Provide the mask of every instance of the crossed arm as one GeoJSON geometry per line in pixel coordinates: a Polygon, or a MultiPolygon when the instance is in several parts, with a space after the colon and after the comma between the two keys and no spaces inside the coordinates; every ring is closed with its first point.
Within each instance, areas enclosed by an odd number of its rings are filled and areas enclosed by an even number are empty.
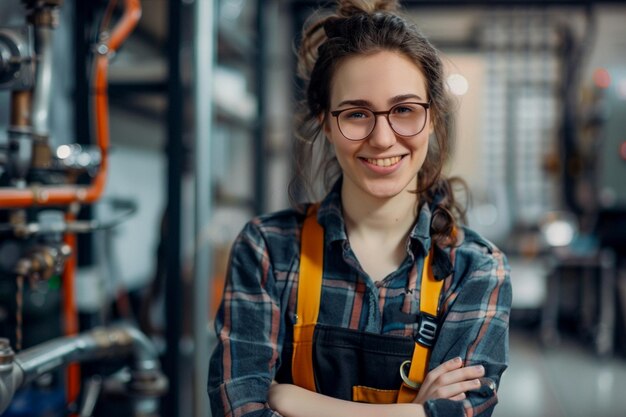
{"type": "Polygon", "coordinates": [[[400,417],[416,417],[427,416],[422,405],[426,400],[442,398],[459,401],[465,399],[465,392],[479,388],[481,384],[479,378],[484,375],[484,368],[480,366],[472,366],[464,367],[461,358],[457,357],[440,365],[428,373],[413,403],[405,404],[367,404],[341,400],[306,390],[295,385],[273,383],[270,389],[268,401],[270,408],[277,411],[285,417],[317,417],[321,415],[328,417],[358,416],[363,417],[383,417],[387,416],[400,417]]]}
{"type": "Polygon", "coordinates": [[[473,260],[475,250],[457,251],[456,256],[458,267],[455,273],[462,285],[454,284],[452,294],[446,299],[445,310],[447,314],[440,332],[438,343],[431,353],[431,363],[442,363],[429,373],[413,404],[371,405],[338,400],[305,391],[291,385],[278,385],[269,387],[280,352],[279,328],[266,326],[270,323],[281,323],[288,300],[279,298],[288,293],[284,287],[288,281],[284,273],[275,275],[265,240],[257,226],[251,224],[233,247],[233,257],[222,304],[216,319],[216,327],[219,343],[211,359],[211,369],[209,373],[209,391],[213,416],[228,416],[273,417],[280,413],[287,417],[330,416],[376,416],[429,415],[434,417],[470,414],[488,416],[497,402],[496,390],[501,375],[506,367],[508,344],[508,316],[511,299],[511,289],[505,257],[499,252],[473,260]],[[447,359],[459,355],[468,366],[447,359]],[[469,366],[480,364],[485,366],[485,371],[469,366]],[[476,381],[479,377],[486,382],[482,387],[476,381]],[[458,262],[463,257],[471,261],[458,262]]]}

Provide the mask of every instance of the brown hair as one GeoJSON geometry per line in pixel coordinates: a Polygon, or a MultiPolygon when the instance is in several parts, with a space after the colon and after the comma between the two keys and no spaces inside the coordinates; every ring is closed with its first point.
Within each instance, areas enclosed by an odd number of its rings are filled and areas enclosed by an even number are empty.
{"type": "Polygon", "coordinates": [[[303,81],[306,97],[301,104],[298,112],[295,149],[296,165],[296,174],[290,185],[290,197],[294,202],[298,186],[309,192],[313,189],[312,176],[323,171],[324,186],[326,192],[341,172],[331,145],[326,140],[317,140],[323,137],[322,128],[329,110],[331,81],[336,70],[343,60],[351,56],[372,54],[381,51],[396,51],[411,59],[421,70],[426,80],[435,140],[430,140],[426,159],[419,172],[416,191],[422,201],[433,205],[433,220],[431,224],[431,235],[440,245],[448,246],[456,241],[454,231],[457,217],[464,220],[464,209],[455,199],[452,184],[461,180],[448,180],[441,175],[442,167],[450,155],[451,141],[449,133],[449,124],[451,102],[444,84],[444,69],[437,51],[415,25],[399,14],[397,0],[338,0],[336,11],[332,13],[320,11],[307,20],[304,26],[301,43],[298,52],[298,74],[303,81]],[[322,148],[319,160],[314,161],[313,144],[322,148]]]}

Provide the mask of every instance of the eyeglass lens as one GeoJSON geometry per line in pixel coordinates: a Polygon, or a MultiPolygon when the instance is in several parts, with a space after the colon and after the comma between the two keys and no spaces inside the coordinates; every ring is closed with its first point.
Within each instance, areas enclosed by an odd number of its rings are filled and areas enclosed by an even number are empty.
{"type": "MultiPolygon", "coordinates": [[[[390,110],[387,118],[391,127],[396,134],[403,136],[412,136],[416,135],[422,131],[426,123],[427,111],[422,105],[415,103],[402,103],[395,106],[390,110]]],[[[370,135],[374,128],[376,123],[376,116],[370,109],[364,108],[354,108],[341,112],[338,116],[339,129],[345,137],[351,140],[360,140],[365,138],[370,135]]]]}

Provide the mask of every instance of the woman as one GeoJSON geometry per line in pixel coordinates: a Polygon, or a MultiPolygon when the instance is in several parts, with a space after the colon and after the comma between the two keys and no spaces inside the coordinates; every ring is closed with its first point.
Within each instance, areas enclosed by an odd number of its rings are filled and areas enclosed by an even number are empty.
{"type": "Polygon", "coordinates": [[[324,159],[320,164],[327,179],[335,182],[321,204],[305,204],[297,208],[253,219],[243,230],[234,244],[223,301],[216,319],[218,345],[210,361],[209,392],[214,416],[432,416],[490,415],[497,401],[496,390],[507,362],[508,330],[511,290],[505,257],[495,246],[458,224],[453,214],[461,214],[450,184],[440,173],[448,154],[448,101],[444,86],[442,64],[435,50],[413,25],[398,15],[396,1],[339,0],[336,14],[315,17],[305,28],[299,55],[299,68],[306,85],[306,105],[300,129],[299,156],[303,173],[312,156],[313,143],[320,140],[324,159]]]}

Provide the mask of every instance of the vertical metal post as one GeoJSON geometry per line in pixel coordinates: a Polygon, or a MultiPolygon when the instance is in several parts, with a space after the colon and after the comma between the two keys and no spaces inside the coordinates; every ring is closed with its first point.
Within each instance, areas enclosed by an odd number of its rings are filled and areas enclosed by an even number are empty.
{"type": "Polygon", "coordinates": [[[256,70],[255,88],[257,97],[257,120],[255,129],[254,140],[255,176],[254,177],[254,206],[255,214],[259,214],[265,211],[266,207],[266,191],[267,179],[265,139],[266,135],[266,116],[265,111],[266,89],[266,67],[265,56],[266,58],[265,45],[266,29],[265,16],[263,4],[265,0],[257,0],[256,7],[256,38],[255,42],[256,60],[255,66],[256,70]]]}
{"type": "Polygon", "coordinates": [[[164,361],[164,370],[169,380],[170,389],[162,402],[162,415],[170,417],[178,417],[180,409],[180,368],[181,362],[179,344],[182,332],[182,314],[181,309],[182,283],[181,272],[182,268],[181,253],[181,214],[182,198],[181,181],[183,174],[183,159],[184,153],[182,135],[183,99],[183,88],[181,78],[180,56],[181,48],[181,18],[182,0],[169,0],[168,6],[168,61],[169,71],[168,78],[167,157],[168,161],[167,182],[167,231],[166,256],[167,260],[165,294],[166,350],[164,361]]]}
{"type": "MultiPolygon", "coordinates": [[[[92,145],[92,134],[90,121],[94,119],[90,112],[92,108],[90,105],[91,91],[89,72],[91,63],[89,50],[91,41],[88,37],[89,29],[93,23],[93,3],[77,0],[68,0],[66,6],[72,6],[74,11],[73,20],[74,71],[70,77],[74,79],[74,137],[77,143],[84,145],[92,145]]],[[[77,236],[78,266],[91,265],[95,262],[94,255],[94,239],[92,234],[82,234],[77,236]]],[[[95,216],[92,206],[84,206],[79,214],[79,220],[91,220],[95,216]]]]}
{"type": "Polygon", "coordinates": [[[208,409],[207,383],[209,360],[209,341],[208,314],[209,287],[212,268],[211,243],[208,238],[208,231],[210,226],[212,202],[211,175],[211,150],[213,119],[213,82],[216,57],[217,29],[217,0],[196,0],[194,14],[194,100],[195,104],[194,161],[195,191],[194,230],[196,234],[194,246],[193,313],[193,334],[194,344],[193,363],[195,368],[193,386],[193,416],[198,417],[205,417],[208,409]]]}
{"type": "Polygon", "coordinates": [[[90,7],[89,2],[75,1],[73,5],[74,10],[73,23],[73,44],[75,52],[74,59],[74,75],[73,73],[75,95],[74,100],[74,128],[77,142],[81,144],[90,143],[89,106],[89,94],[90,88],[88,75],[89,59],[89,44],[86,38],[90,21],[89,16],[90,7]]]}

